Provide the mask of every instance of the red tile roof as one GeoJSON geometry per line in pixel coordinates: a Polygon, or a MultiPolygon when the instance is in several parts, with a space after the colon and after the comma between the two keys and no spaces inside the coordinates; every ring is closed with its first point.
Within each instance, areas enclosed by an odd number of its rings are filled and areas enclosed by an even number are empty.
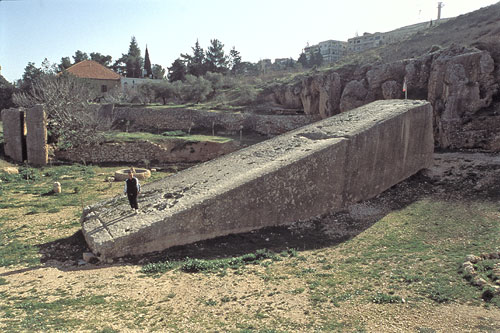
{"type": "Polygon", "coordinates": [[[92,79],[109,80],[120,80],[120,75],[116,73],[102,65],[94,61],[90,60],[84,60],[68,68],[67,71],[72,74],[80,78],[92,79]]]}

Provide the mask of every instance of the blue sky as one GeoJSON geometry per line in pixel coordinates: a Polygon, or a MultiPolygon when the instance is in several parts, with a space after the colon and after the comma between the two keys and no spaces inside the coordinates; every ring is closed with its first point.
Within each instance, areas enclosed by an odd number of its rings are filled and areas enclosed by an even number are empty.
{"type": "MultiPolygon", "coordinates": [[[[113,56],[113,61],[128,51],[131,36],[135,36],[143,54],[147,43],[152,63],[168,67],[182,53],[189,53],[197,39],[205,50],[212,39],[217,38],[224,44],[227,53],[233,46],[241,53],[243,60],[255,62],[261,59],[290,58],[297,59],[306,43],[314,44],[327,39],[346,40],[357,33],[387,31],[410,24],[431,20],[437,17],[437,1],[430,0],[268,0],[106,0],[0,0],[0,59],[1,73],[9,82],[21,78],[28,61],[40,66],[44,58],[59,64],[61,57],[72,56],[77,49],[87,53],[96,52],[113,56]]],[[[443,17],[454,17],[496,3],[497,0],[444,0],[443,17]]]]}

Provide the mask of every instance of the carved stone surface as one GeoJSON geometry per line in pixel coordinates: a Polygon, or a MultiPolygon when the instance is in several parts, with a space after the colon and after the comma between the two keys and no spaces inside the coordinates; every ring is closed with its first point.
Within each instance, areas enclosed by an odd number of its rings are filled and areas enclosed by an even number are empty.
{"type": "Polygon", "coordinates": [[[29,164],[39,166],[48,164],[47,130],[47,123],[46,114],[42,105],[37,105],[26,110],[26,117],[27,135],[26,139],[27,143],[27,158],[29,164]]]}
{"type": "Polygon", "coordinates": [[[5,109],[1,111],[1,115],[3,126],[4,148],[5,155],[13,159],[14,161],[22,163],[24,159],[23,148],[24,122],[24,111],[21,109],[5,109]]]}
{"type": "Polygon", "coordinates": [[[131,214],[125,197],[116,197],[86,208],[82,217],[82,228],[85,239],[94,253],[106,258],[141,254],[228,234],[246,232],[264,227],[286,224],[344,208],[348,204],[373,197],[432,163],[433,149],[432,109],[427,101],[388,100],[375,102],[304,127],[200,165],[187,169],[172,176],[144,186],[139,197],[139,214],[131,214]]]}

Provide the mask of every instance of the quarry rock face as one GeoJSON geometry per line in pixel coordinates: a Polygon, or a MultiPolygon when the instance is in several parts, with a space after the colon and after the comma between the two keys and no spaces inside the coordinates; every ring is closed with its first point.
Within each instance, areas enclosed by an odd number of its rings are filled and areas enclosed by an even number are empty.
{"type": "MultiPolygon", "coordinates": [[[[344,112],[377,100],[397,98],[403,98],[402,86],[406,78],[408,90],[408,98],[428,100],[432,105],[434,112],[435,145],[442,148],[478,148],[496,151],[500,151],[500,102],[499,97],[500,66],[486,50],[453,46],[427,54],[417,58],[403,60],[385,64],[359,66],[352,70],[344,70],[340,72],[312,74],[308,77],[301,79],[300,83],[294,83],[292,102],[287,99],[290,95],[280,93],[275,99],[278,103],[297,105],[297,96],[299,96],[305,113],[325,118],[339,112],[344,112]]],[[[286,91],[286,88],[280,87],[279,91],[286,91]]]]}
{"type": "Polygon", "coordinates": [[[433,151],[432,109],[428,102],[418,101],[389,100],[376,102],[326,119],[200,165],[187,169],[172,176],[143,186],[139,199],[139,214],[132,213],[125,197],[116,197],[86,208],[82,217],[82,232],[92,252],[106,259],[163,250],[175,246],[234,233],[246,232],[269,226],[282,225],[344,208],[347,204],[373,197],[433,163],[433,151]]]}
{"type": "Polygon", "coordinates": [[[308,77],[301,81],[304,88],[301,92],[300,95],[305,114],[313,114],[317,112],[322,118],[325,118],[340,113],[339,104],[342,90],[341,89],[341,84],[340,75],[334,72],[325,75],[321,75],[314,77],[308,77]]]}

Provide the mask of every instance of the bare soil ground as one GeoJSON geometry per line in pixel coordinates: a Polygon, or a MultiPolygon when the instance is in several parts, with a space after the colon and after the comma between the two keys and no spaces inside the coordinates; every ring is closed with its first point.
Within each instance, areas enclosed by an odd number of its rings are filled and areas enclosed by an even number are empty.
{"type": "MultiPolygon", "coordinates": [[[[400,256],[400,249],[395,247],[392,261],[390,256],[379,259],[366,255],[366,260],[362,260],[363,253],[379,253],[383,247],[375,241],[387,236],[387,226],[405,228],[405,221],[414,214],[427,218],[425,210],[437,201],[452,206],[461,203],[475,207],[474,214],[483,214],[500,231],[500,178],[500,156],[480,153],[437,153],[434,166],[393,187],[372,200],[352,205],[344,212],[329,214],[288,226],[277,227],[200,242],[141,257],[123,258],[111,264],[100,263],[77,265],[87,247],[77,227],[61,231],[55,241],[39,244],[40,264],[30,268],[24,265],[0,267],[0,331],[80,331],[251,332],[306,332],[329,331],[405,332],[500,332],[500,306],[490,306],[481,301],[479,292],[461,277],[456,266],[457,279],[448,283],[454,288],[458,286],[465,296],[441,301],[427,297],[421,292],[446,263],[432,257],[432,247],[419,260],[435,267],[427,272],[425,277],[419,275],[423,265],[409,256],[400,256]],[[186,258],[213,259],[232,257],[254,252],[264,248],[279,253],[288,249],[297,249],[298,255],[236,269],[202,273],[188,273],[174,269],[162,274],[146,275],[140,272],[143,264],[161,260],[180,261],[186,258]],[[406,282],[402,283],[393,277],[403,271],[397,265],[413,268],[401,273],[406,282]],[[421,278],[409,278],[408,273],[421,278]],[[424,201],[423,212],[418,209],[424,201]],[[384,267],[375,270],[381,262],[384,267]]],[[[17,216],[16,222],[32,226],[26,237],[37,237],[38,226],[69,218],[69,209],[56,213],[27,216],[12,210],[9,214],[17,216]]],[[[491,245],[491,250],[500,248],[498,236],[491,245]]],[[[424,241],[438,247],[430,238],[424,241]]],[[[464,234],[463,242],[470,242],[464,234]]],[[[401,233],[400,238],[410,237],[401,233]]]]}

